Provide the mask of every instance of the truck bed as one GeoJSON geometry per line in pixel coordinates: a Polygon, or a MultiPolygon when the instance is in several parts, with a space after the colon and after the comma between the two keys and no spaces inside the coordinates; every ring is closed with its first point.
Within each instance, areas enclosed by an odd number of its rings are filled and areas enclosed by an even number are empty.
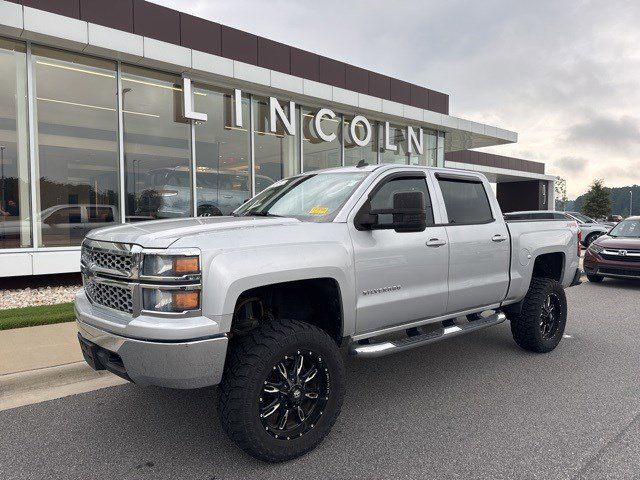
{"type": "Polygon", "coordinates": [[[563,266],[559,280],[565,288],[572,284],[576,271],[579,267],[578,244],[578,228],[575,222],[559,219],[528,219],[524,220],[507,220],[506,224],[510,233],[511,251],[510,270],[511,278],[504,304],[512,303],[523,297],[528,290],[536,259],[543,255],[551,254],[561,256],[563,266]]]}

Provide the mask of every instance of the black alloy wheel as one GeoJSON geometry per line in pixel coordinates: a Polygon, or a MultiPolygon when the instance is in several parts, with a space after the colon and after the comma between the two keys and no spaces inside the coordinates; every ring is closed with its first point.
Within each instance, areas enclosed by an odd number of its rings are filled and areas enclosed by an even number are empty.
{"type": "Polygon", "coordinates": [[[545,278],[533,277],[529,289],[522,303],[520,310],[510,313],[508,317],[511,323],[511,329],[514,340],[522,348],[529,351],[541,353],[549,352],[555,349],[562,339],[567,321],[567,302],[565,292],[562,285],[556,280],[545,278]]]}
{"type": "Polygon", "coordinates": [[[540,328],[543,340],[547,340],[553,338],[556,334],[562,314],[562,306],[558,296],[554,293],[550,293],[546,298],[541,308],[540,319],[540,328]]]}
{"type": "Polygon", "coordinates": [[[259,406],[259,413],[262,424],[267,432],[275,438],[284,438],[289,439],[302,436],[315,426],[323,413],[329,397],[329,389],[330,381],[327,367],[320,356],[309,350],[299,350],[293,355],[287,355],[273,367],[264,383],[259,406]]]}
{"type": "Polygon", "coordinates": [[[320,328],[300,321],[274,319],[260,325],[243,336],[235,338],[230,342],[222,381],[220,385],[218,410],[222,428],[241,449],[259,460],[270,462],[280,462],[298,457],[314,448],[326,437],[339,415],[344,395],[346,374],[342,357],[336,341],[320,328]]]}

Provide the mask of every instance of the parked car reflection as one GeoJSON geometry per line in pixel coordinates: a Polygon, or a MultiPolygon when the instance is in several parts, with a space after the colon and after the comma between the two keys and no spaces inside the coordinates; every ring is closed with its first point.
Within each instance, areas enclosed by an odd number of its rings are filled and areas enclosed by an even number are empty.
{"type": "MultiPolygon", "coordinates": [[[[43,246],[65,246],[71,244],[80,244],[82,240],[90,230],[113,224],[118,218],[118,208],[112,205],[70,204],[63,204],[50,207],[42,211],[36,219],[36,223],[41,229],[41,238],[47,238],[43,246]]],[[[2,214],[2,220],[0,224],[0,238],[7,239],[19,237],[21,231],[28,223],[30,219],[21,219],[17,216],[2,214]]]]}
{"type": "MultiPolygon", "coordinates": [[[[154,169],[147,173],[144,180],[144,190],[140,193],[135,220],[173,218],[189,216],[191,208],[191,196],[190,173],[188,169],[184,167],[154,169]]],[[[197,171],[197,216],[213,216],[228,215],[250,197],[249,175],[245,173],[225,172],[199,167],[197,171]]],[[[269,177],[256,175],[256,192],[261,191],[274,183],[269,177]]]]}

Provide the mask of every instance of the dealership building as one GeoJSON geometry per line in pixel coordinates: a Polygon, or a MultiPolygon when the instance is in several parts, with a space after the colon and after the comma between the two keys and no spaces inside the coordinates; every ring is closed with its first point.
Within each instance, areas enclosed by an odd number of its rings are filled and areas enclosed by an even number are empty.
{"type": "Polygon", "coordinates": [[[141,0],[0,0],[0,277],[78,272],[80,243],[89,230],[106,225],[163,218],[228,214],[252,195],[284,177],[318,169],[360,163],[395,163],[459,168],[483,172],[494,186],[503,210],[546,209],[553,205],[554,177],[546,175],[541,163],[479,152],[472,149],[517,142],[517,133],[450,115],[449,95],[141,0]]]}

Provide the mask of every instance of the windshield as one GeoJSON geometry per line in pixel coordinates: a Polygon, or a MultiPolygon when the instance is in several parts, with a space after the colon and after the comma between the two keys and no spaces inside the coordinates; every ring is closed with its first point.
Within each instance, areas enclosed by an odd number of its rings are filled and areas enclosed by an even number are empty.
{"type": "Polygon", "coordinates": [[[292,217],[305,221],[320,222],[331,222],[335,216],[363,179],[367,176],[369,172],[335,172],[310,175],[286,179],[276,183],[250,200],[235,211],[234,216],[269,216],[292,217]]]}
{"type": "Polygon", "coordinates": [[[595,220],[585,215],[578,212],[569,212],[570,214],[571,215],[579,220],[584,223],[595,223],[595,220]]]}
{"type": "Polygon", "coordinates": [[[640,238],[640,220],[623,220],[614,227],[609,233],[610,236],[617,237],[640,238]]]}

